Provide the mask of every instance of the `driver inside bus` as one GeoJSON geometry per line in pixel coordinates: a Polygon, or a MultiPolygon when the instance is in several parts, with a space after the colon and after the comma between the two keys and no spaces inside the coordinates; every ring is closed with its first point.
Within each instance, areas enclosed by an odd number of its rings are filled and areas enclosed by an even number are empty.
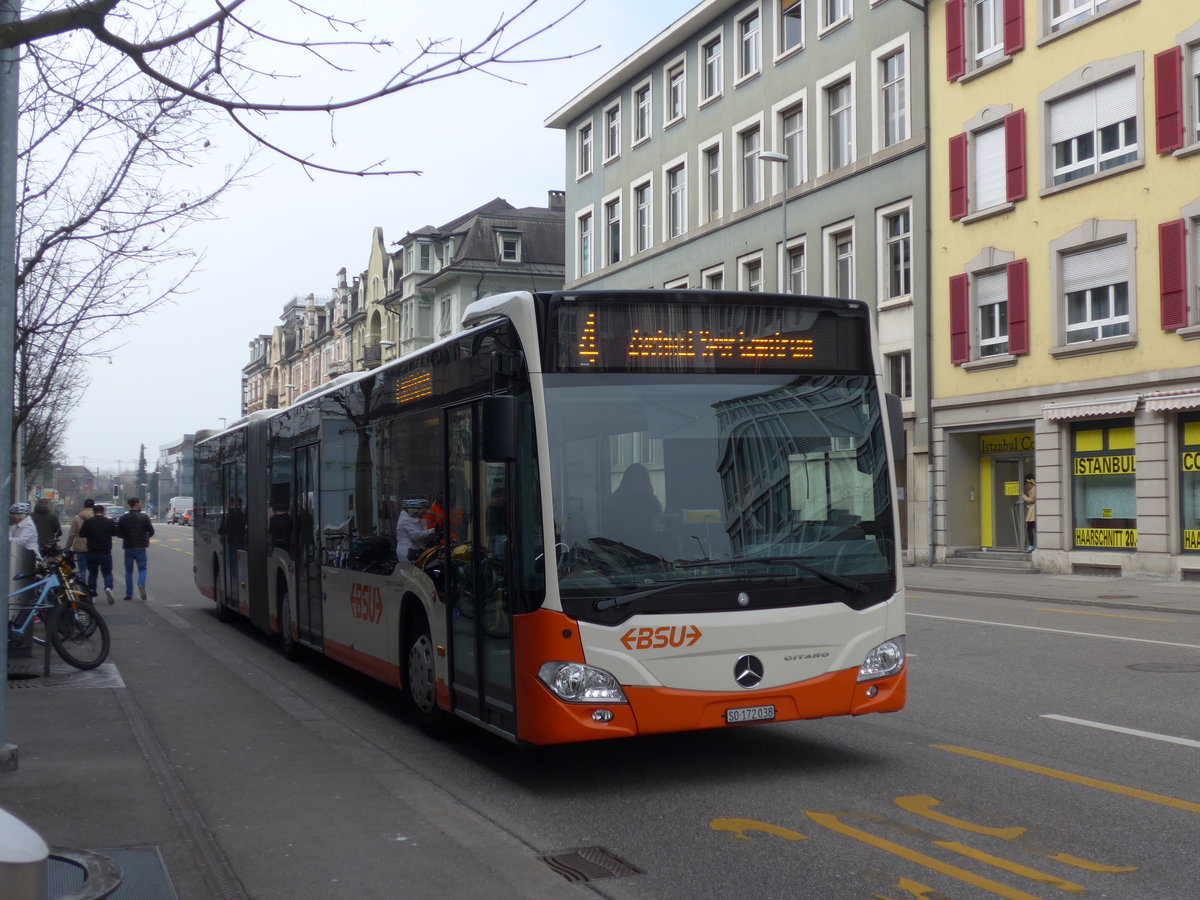
{"type": "Polygon", "coordinates": [[[424,516],[430,507],[429,500],[421,498],[404,500],[396,526],[396,557],[399,562],[411,562],[417,558],[424,549],[438,538],[439,533],[424,516]]]}

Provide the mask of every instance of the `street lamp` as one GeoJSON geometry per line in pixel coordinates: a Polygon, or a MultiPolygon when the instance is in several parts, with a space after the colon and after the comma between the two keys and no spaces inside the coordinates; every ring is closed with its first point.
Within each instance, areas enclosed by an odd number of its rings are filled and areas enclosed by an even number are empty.
{"type": "Polygon", "coordinates": [[[758,159],[767,162],[778,163],[782,165],[781,174],[782,189],[781,198],[782,222],[782,238],[780,256],[780,279],[781,293],[791,293],[790,274],[788,270],[787,240],[788,236],[787,219],[787,166],[790,159],[786,153],[771,151],[762,151],[757,154],[758,159]]]}

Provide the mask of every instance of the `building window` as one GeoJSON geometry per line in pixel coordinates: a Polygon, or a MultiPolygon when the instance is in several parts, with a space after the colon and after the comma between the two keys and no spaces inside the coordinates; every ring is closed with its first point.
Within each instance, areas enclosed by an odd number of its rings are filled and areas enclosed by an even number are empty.
{"type": "Polygon", "coordinates": [[[981,358],[1008,353],[1008,306],[1007,277],[1004,271],[980,274],[974,281],[978,327],[978,340],[979,354],[981,358]]]}
{"type": "Polygon", "coordinates": [[[1130,334],[1129,291],[1125,244],[1120,243],[1085,251],[1062,255],[1062,273],[1065,308],[1065,340],[1067,344],[1093,341],[1130,334]]]}
{"type": "Polygon", "coordinates": [[[621,258],[621,201],[619,197],[608,202],[604,205],[605,217],[606,257],[607,263],[611,265],[619,262],[621,258]]]}
{"type": "Polygon", "coordinates": [[[888,385],[888,391],[903,399],[908,399],[912,397],[912,355],[910,350],[897,353],[889,354],[886,358],[888,385]]]}
{"type": "Polygon", "coordinates": [[[801,244],[788,247],[786,258],[786,276],[787,292],[794,294],[804,294],[806,290],[807,279],[805,246],[801,244]]]}
{"type": "Polygon", "coordinates": [[[579,127],[577,131],[577,178],[585,176],[592,172],[593,150],[593,130],[590,122],[579,127]]]}
{"type": "Polygon", "coordinates": [[[685,166],[681,164],[668,169],[666,173],[667,208],[666,222],[668,239],[678,237],[686,231],[687,220],[686,171],[685,166]]]}
{"type": "Polygon", "coordinates": [[[855,289],[854,266],[854,239],[853,226],[830,229],[826,231],[826,257],[825,261],[826,281],[826,291],[830,296],[849,299],[853,298],[855,289]]]}
{"type": "Polygon", "coordinates": [[[1028,259],[1011,261],[1012,254],[988,248],[968,268],[968,272],[950,278],[950,302],[951,360],[955,365],[996,357],[1023,355],[1029,351],[1028,322],[1028,259]]]}
{"type": "Polygon", "coordinates": [[[666,290],[687,290],[690,286],[688,276],[684,276],[679,278],[673,279],[663,283],[663,288],[666,290]]]}
{"type": "Polygon", "coordinates": [[[881,127],[883,146],[888,147],[906,140],[909,135],[907,92],[907,56],[903,47],[880,59],[879,66],[881,110],[881,127]]]}
{"type": "Polygon", "coordinates": [[[745,79],[761,71],[762,64],[761,49],[761,17],[756,9],[755,11],[739,20],[737,24],[739,39],[738,68],[738,79],[745,79]]]}
{"type": "Polygon", "coordinates": [[[636,250],[640,252],[647,250],[652,246],[652,221],[651,186],[648,181],[633,188],[633,194],[635,210],[636,250]]]}
{"type": "Polygon", "coordinates": [[[620,155],[621,149],[621,111],[620,104],[618,103],[605,110],[604,115],[605,126],[604,139],[604,159],[608,161],[620,155]]]}
{"type": "Polygon", "coordinates": [[[1006,201],[1005,178],[1005,127],[1001,125],[978,132],[974,136],[975,164],[972,168],[972,178],[971,205],[973,209],[983,210],[1002,204],[1006,201]]]}
{"type": "Polygon", "coordinates": [[[952,137],[950,141],[950,183],[951,219],[959,219],[971,214],[999,208],[1026,197],[1025,120],[1023,109],[1006,114],[1003,108],[989,107],[971,123],[980,127],[952,137]],[[995,121],[998,117],[1002,124],[985,126],[981,123],[995,121]]]}
{"type": "Polygon", "coordinates": [[[634,127],[633,142],[637,143],[649,139],[651,132],[651,120],[652,108],[651,87],[648,82],[634,89],[633,94],[634,116],[634,127]]]}
{"type": "Polygon", "coordinates": [[[852,10],[852,0],[821,0],[822,6],[822,18],[821,29],[828,29],[850,18],[852,10]]]}
{"type": "Polygon", "coordinates": [[[1073,504],[1074,546],[1078,548],[1137,550],[1136,444],[1133,419],[1076,422],[1072,428],[1072,472],[1071,481],[1073,504]]]}
{"type": "Polygon", "coordinates": [[[761,253],[739,260],[739,271],[740,289],[746,291],[759,292],[763,290],[762,278],[763,274],[761,253]]]}
{"type": "Polygon", "coordinates": [[[854,136],[852,83],[850,79],[845,79],[825,89],[827,121],[826,171],[832,171],[850,164],[854,158],[854,136]]]}
{"type": "Polygon", "coordinates": [[[716,221],[721,215],[722,192],[721,187],[721,149],[719,143],[705,148],[702,152],[704,165],[703,175],[704,195],[703,204],[706,223],[716,221]]]}
{"type": "Polygon", "coordinates": [[[1055,32],[1074,27],[1098,15],[1128,4],[1119,0],[1050,0],[1050,31],[1055,32]]]}
{"type": "Polygon", "coordinates": [[[724,290],[724,270],[723,266],[717,266],[703,271],[702,270],[701,276],[703,288],[710,290],[724,290]]]}
{"type": "Polygon", "coordinates": [[[718,36],[702,44],[703,76],[701,86],[701,101],[705,102],[719,96],[723,90],[723,47],[722,38],[718,36]]]}
{"type": "Polygon", "coordinates": [[[739,133],[740,150],[742,162],[741,171],[741,205],[746,208],[762,200],[761,161],[758,156],[761,149],[761,131],[758,126],[739,133]]]}
{"type": "MultiPolygon", "coordinates": [[[[428,272],[433,270],[434,262],[434,250],[433,245],[427,242],[420,242],[418,245],[419,263],[418,261],[419,270],[423,272],[428,272]]],[[[375,289],[378,294],[378,280],[376,279],[375,289]]]]}
{"type": "Polygon", "coordinates": [[[592,243],[593,235],[593,215],[589,212],[580,215],[577,220],[578,240],[578,255],[577,266],[580,277],[591,274],[593,267],[592,243]]]}
{"type": "Polygon", "coordinates": [[[1004,23],[1003,19],[1004,7],[1002,0],[971,0],[971,53],[974,66],[979,67],[1002,55],[1004,51],[1004,23]]]}
{"type": "Polygon", "coordinates": [[[665,125],[673,124],[684,117],[686,100],[685,67],[684,62],[678,61],[666,69],[665,79],[666,83],[665,125]]]}
{"type": "Polygon", "coordinates": [[[892,301],[909,298],[912,294],[912,235],[911,208],[907,207],[885,213],[881,217],[881,244],[883,277],[881,286],[883,290],[882,301],[892,301]]]}
{"type": "Polygon", "coordinates": [[[802,103],[783,111],[780,118],[782,137],[782,151],[788,158],[785,167],[785,183],[787,188],[795,187],[806,181],[806,150],[804,108],[802,103]]]}
{"type": "MultiPolygon", "coordinates": [[[[1021,50],[1024,45],[1024,12],[1025,0],[946,0],[947,78],[954,81],[970,71],[977,71],[992,65],[1021,50]]],[[[1038,0],[1043,3],[1051,0],[1038,0]]]]}
{"type": "Polygon", "coordinates": [[[1140,154],[1138,133],[1136,84],[1133,74],[1127,74],[1096,86],[1050,102],[1048,108],[1053,184],[1058,185],[1078,180],[1137,160],[1140,154]]]}
{"type": "Polygon", "coordinates": [[[804,0],[780,0],[779,45],[779,53],[783,54],[803,46],[804,36],[804,0]]]}
{"type": "Polygon", "coordinates": [[[521,252],[522,246],[520,234],[502,232],[497,234],[499,249],[499,257],[501,262],[517,262],[521,261],[521,252]]]}

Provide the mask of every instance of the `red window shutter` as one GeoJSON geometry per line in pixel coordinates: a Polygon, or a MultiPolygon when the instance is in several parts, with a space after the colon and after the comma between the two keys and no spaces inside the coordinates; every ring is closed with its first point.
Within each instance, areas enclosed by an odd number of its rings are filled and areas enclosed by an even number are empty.
{"type": "Polygon", "coordinates": [[[1182,50],[1177,46],[1154,55],[1155,83],[1156,146],[1159,154],[1168,153],[1183,147],[1183,111],[1182,50]]]}
{"type": "Polygon", "coordinates": [[[1023,14],[1025,0],[1004,0],[1004,51],[1005,55],[1011,55],[1023,49],[1024,45],[1024,29],[1023,14]]]}
{"type": "Polygon", "coordinates": [[[967,134],[962,133],[949,138],[950,216],[951,220],[959,220],[968,214],[967,134]]]}
{"type": "Polygon", "coordinates": [[[1006,188],[1007,201],[1012,202],[1023,200],[1026,196],[1026,161],[1025,116],[1023,108],[1005,116],[1006,188]]]}
{"type": "Polygon", "coordinates": [[[1159,224],[1159,261],[1161,326],[1163,330],[1172,331],[1188,325],[1186,222],[1182,219],[1159,224]]]}
{"type": "Polygon", "coordinates": [[[947,57],[947,79],[954,82],[965,74],[964,0],[947,0],[945,17],[946,29],[947,57]]]}
{"type": "Polygon", "coordinates": [[[951,362],[956,365],[969,361],[970,357],[969,310],[969,276],[964,273],[950,277],[950,312],[951,362]]]}
{"type": "Polygon", "coordinates": [[[1007,266],[1008,316],[1008,350],[1010,354],[1017,355],[1027,354],[1029,350],[1028,319],[1028,260],[1024,259],[1012,262],[1007,266]]]}

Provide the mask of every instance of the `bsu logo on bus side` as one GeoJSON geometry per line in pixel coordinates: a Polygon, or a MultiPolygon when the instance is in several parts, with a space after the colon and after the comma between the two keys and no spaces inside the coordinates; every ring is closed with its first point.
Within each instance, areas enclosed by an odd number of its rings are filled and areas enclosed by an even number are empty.
{"type": "Polygon", "coordinates": [[[350,598],[351,612],[354,618],[360,619],[372,624],[377,624],[382,621],[383,606],[381,596],[381,591],[378,587],[355,583],[352,587],[350,598]]]}
{"type": "Polygon", "coordinates": [[[629,650],[661,649],[668,646],[675,647],[694,646],[702,636],[702,632],[693,624],[683,626],[670,626],[631,628],[621,637],[620,642],[629,650]]]}

